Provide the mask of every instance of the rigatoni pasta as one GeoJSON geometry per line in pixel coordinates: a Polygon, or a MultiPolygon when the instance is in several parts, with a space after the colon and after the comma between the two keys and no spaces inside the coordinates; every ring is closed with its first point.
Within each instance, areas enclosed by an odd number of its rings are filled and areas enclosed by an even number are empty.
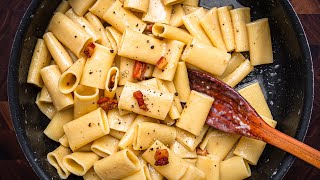
{"type": "Polygon", "coordinates": [[[119,1],[117,0],[113,2],[113,3],[107,10],[103,16],[103,19],[114,27],[119,31],[122,33],[124,32],[126,28],[133,30],[137,32],[142,32],[146,26],[146,23],[145,23],[138,18],[130,11],[122,7],[124,5],[119,1]]]}
{"type": "Polygon", "coordinates": [[[86,62],[87,61],[83,58],[81,58],[75,62],[71,67],[62,74],[59,80],[58,87],[60,91],[61,92],[65,94],[72,93],[70,92],[74,91],[80,82],[80,80],[82,76],[84,66],[86,62]]]}
{"type": "Polygon", "coordinates": [[[131,151],[127,149],[125,149],[105,158],[104,158],[100,160],[94,164],[94,169],[95,171],[101,179],[119,179],[124,178],[131,174],[138,171],[141,167],[138,159],[136,155],[131,151]]]}
{"type": "Polygon", "coordinates": [[[41,87],[43,86],[43,82],[41,77],[40,70],[44,67],[49,65],[51,58],[51,56],[45,43],[43,39],[38,39],[34,50],[31,62],[29,69],[27,80],[28,83],[33,84],[39,87],[41,87]]]}
{"type": "Polygon", "coordinates": [[[67,70],[73,63],[72,59],[71,58],[67,52],[61,44],[50,31],[43,36],[44,42],[45,42],[47,46],[49,51],[53,58],[55,63],[57,64],[61,72],[63,72],[67,70]]]}
{"type": "Polygon", "coordinates": [[[61,179],[67,179],[70,174],[70,172],[65,166],[63,162],[63,158],[68,155],[71,154],[72,151],[70,149],[63,146],[60,146],[53,151],[47,154],[47,159],[50,164],[54,167],[56,168],[58,174],[61,179]]]}
{"type": "MultiPolygon", "coordinates": [[[[253,66],[272,62],[270,31],[267,18],[250,23],[250,8],[233,9],[228,6],[207,10],[198,6],[199,0],[84,0],[62,1],[52,18],[45,35],[36,44],[28,76],[26,81],[41,88],[41,92],[37,94],[36,105],[51,120],[44,132],[50,139],[60,143],[60,147],[48,154],[48,160],[56,169],[62,179],[67,178],[71,173],[87,179],[121,179],[130,180],[143,179],[147,180],[168,179],[240,179],[249,177],[251,173],[248,164],[256,164],[265,146],[265,142],[243,137],[238,141],[240,136],[219,131],[209,127],[205,122],[214,101],[212,97],[191,90],[189,83],[188,68],[209,74],[234,87],[253,70],[253,66]],[[261,52],[261,44],[266,39],[267,52],[261,52]],[[245,58],[240,52],[249,50],[250,56],[245,58]]],[[[261,87],[257,83],[238,90],[268,123],[275,125],[261,87]]]]}
{"type": "Polygon", "coordinates": [[[99,98],[99,90],[96,88],[80,85],[76,87],[76,88],[74,91],[74,118],[76,119],[98,108],[98,106],[97,102],[99,98]]]}
{"type": "Polygon", "coordinates": [[[57,66],[56,65],[52,65],[44,68],[40,71],[42,79],[52,99],[53,104],[56,108],[58,111],[66,109],[71,107],[74,103],[72,95],[70,93],[66,94],[61,93],[58,88],[59,78],[61,77],[61,73],[57,66]]]}
{"type": "Polygon", "coordinates": [[[100,89],[105,89],[105,84],[108,72],[108,71],[111,67],[114,60],[116,54],[113,50],[101,45],[97,44],[95,44],[94,52],[90,58],[88,58],[84,67],[83,72],[81,79],[80,84],[100,89]]]}
{"type": "Polygon", "coordinates": [[[92,42],[92,38],[81,28],[83,27],[78,26],[71,20],[65,15],[59,12],[57,12],[52,18],[48,27],[48,30],[53,33],[54,36],[64,45],[68,48],[78,57],[80,57],[80,55],[83,55],[85,47],[91,42],[92,42]]]}
{"type": "Polygon", "coordinates": [[[231,59],[231,55],[222,50],[206,44],[202,42],[198,38],[194,38],[187,46],[185,50],[182,55],[181,59],[193,65],[214,75],[222,75],[226,68],[230,59],[231,59]],[[198,57],[201,56],[201,58],[198,57]]]}
{"type": "Polygon", "coordinates": [[[273,63],[273,55],[271,37],[269,23],[267,18],[263,18],[252,22],[246,25],[248,34],[249,41],[250,55],[251,64],[254,66],[257,65],[273,63]]]}
{"type": "Polygon", "coordinates": [[[65,124],[73,120],[73,109],[69,109],[62,111],[58,111],[52,119],[44,131],[44,134],[51,139],[57,142],[59,141],[59,139],[63,137],[64,133],[63,128],[64,124],[65,124]]]}
{"type": "Polygon", "coordinates": [[[108,124],[107,117],[104,111],[100,108],[97,109],[68,123],[63,126],[64,131],[68,139],[70,148],[74,151],[75,150],[101,137],[109,133],[110,130],[108,124]]]}

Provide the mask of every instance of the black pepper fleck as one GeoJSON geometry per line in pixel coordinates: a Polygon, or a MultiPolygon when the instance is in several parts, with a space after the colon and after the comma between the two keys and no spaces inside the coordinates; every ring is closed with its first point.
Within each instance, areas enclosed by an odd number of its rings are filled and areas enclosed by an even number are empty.
{"type": "Polygon", "coordinates": [[[150,45],[152,46],[149,48],[154,49],[154,45],[150,45]]]}
{"type": "Polygon", "coordinates": [[[112,53],[114,53],[114,50],[112,49],[109,51],[112,53]]]}
{"type": "Polygon", "coordinates": [[[178,96],[178,92],[174,92],[176,93],[173,95],[178,96]]]}
{"type": "Polygon", "coordinates": [[[91,127],[91,123],[89,123],[88,126],[91,127]]]}

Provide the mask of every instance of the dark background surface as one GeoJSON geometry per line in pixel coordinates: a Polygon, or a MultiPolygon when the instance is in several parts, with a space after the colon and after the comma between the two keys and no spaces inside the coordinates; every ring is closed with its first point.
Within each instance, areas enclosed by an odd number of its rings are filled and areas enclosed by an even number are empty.
{"type": "MultiPolygon", "coordinates": [[[[9,113],[9,109],[7,101],[7,89],[6,85],[7,69],[12,42],[20,21],[31,0],[0,0],[0,82],[0,175],[0,179],[38,179],[26,160],[18,144],[13,128],[9,113]]],[[[305,140],[305,143],[319,150],[320,148],[320,64],[320,0],[290,0],[300,19],[306,32],[313,58],[315,79],[315,98],[313,112],[309,130],[305,140]]],[[[302,161],[297,159],[284,179],[288,180],[295,179],[320,179],[320,171],[302,161]]]]}

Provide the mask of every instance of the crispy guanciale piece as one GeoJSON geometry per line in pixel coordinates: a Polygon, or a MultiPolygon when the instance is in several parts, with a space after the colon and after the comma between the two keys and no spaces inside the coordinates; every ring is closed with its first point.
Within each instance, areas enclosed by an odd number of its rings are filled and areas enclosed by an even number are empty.
{"type": "Polygon", "coordinates": [[[146,71],[147,65],[148,64],[139,61],[135,61],[133,73],[133,78],[139,80],[143,80],[145,79],[144,75],[146,71]]]}
{"type": "Polygon", "coordinates": [[[151,32],[152,32],[152,29],[154,24],[152,23],[148,23],[145,30],[151,32]]]}
{"type": "Polygon", "coordinates": [[[163,166],[168,164],[169,162],[169,154],[167,150],[168,149],[160,149],[156,150],[154,157],[155,159],[155,165],[158,166],[163,166]]]}
{"type": "Polygon", "coordinates": [[[94,51],[95,45],[94,43],[89,43],[86,47],[84,51],[84,54],[89,58],[93,55],[94,51]]]}
{"type": "Polygon", "coordinates": [[[156,64],[156,67],[161,70],[163,70],[166,66],[168,63],[165,57],[161,56],[161,57],[156,64]]]}
{"type": "Polygon", "coordinates": [[[107,97],[102,97],[104,98],[100,98],[97,102],[97,103],[103,110],[107,112],[108,111],[117,107],[118,105],[118,101],[115,99],[111,99],[107,97]]]}
{"type": "Polygon", "coordinates": [[[107,86],[111,89],[114,87],[116,75],[115,74],[111,76],[110,82],[111,83],[107,86]]]}
{"type": "Polygon", "coordinates": [[[142,109],[146,111],[147,111],[149,110],[146,105],[144,101],[142,92],[139,90],[137,92],[136,90],[133,94],[133,95],[137,101],[140,109],[142,109]]]}
{"type": "Polygon", "coordinates": [[[197,147],[196,150],[197,155],[199,155],[206,156],[208,153],[206,149],[202,150],[201,148],[197,147]]]}

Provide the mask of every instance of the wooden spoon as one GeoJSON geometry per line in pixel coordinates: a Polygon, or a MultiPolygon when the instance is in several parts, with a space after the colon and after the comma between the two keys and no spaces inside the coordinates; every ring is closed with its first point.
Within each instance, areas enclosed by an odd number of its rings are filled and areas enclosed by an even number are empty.
{"type": "Polygon", "coordinates": [[[271,127],[263,120],[249,103],[235,90],[226,84],[206,74],[193,70],[188,70],[188,72],[191,89],[204,93],[214,98],[215,100],[212,106],[206,121],[207,124],[217,129],[230,133],[236,133],[248,137],[257,139],[273,145],[311,164],[319,169],[320,167],[320,152],[313,148],[281,132],[271,127]]]}

